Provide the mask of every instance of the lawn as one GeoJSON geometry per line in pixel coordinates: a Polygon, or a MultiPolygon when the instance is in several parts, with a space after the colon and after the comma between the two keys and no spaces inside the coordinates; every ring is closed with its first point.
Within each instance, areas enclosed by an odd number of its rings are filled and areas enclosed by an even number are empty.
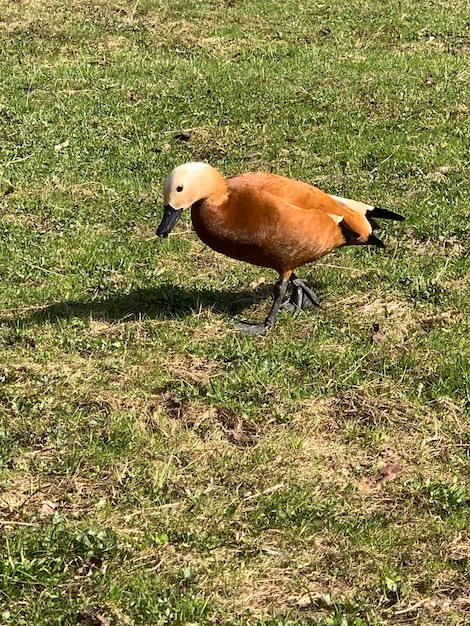
{"type": "Polygon", "coordinates": [[[85,626],[190,624],[236,626],[467,624],[470,605],[470,335],[469,302],[470,4],[469,0],[367,0],[304,2],[289,0],[173,0],[0,0],[0,347],[0,624],[33,626],[79,624],[85,626]],[[227,175],[258,169],[308,181],[333,194],[364,200],[405,215],[405,223],[387,222],[379,233],[387,249],[346,247],[297,272],[315,288],[323,306],[293,315],[283,311],[275,328],[264,336],[244,337],[233,328],[237,320],[264,319],[276,273],[228,259],[203,246],[184,217],[165,241],[154,235],[162,214],[162,181],[176,164],[203,160],[227,175]]]}

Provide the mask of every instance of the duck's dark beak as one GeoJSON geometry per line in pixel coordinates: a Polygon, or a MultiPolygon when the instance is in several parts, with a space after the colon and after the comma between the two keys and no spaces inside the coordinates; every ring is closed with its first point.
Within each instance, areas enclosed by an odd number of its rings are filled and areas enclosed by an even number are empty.
{"type": "Polygon", "coordinates": [[[157,236],[167,237],[170,231],[171,231],[182,212],[182,209],[175,209],[170,205],[165,205],[162,220],[156,232],[157,236]]]}

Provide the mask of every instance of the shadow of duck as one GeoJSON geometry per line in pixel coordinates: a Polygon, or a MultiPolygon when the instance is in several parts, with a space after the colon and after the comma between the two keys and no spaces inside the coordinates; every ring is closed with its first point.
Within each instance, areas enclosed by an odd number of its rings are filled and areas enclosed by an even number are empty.
{"type": "Polygon", "coordinates": [[[133,320],[145,318],[164,320],[183,318],[202,309],[209,308],[217,313],[228,316],[237,315],[247,308],[269,297],[270,287],[263,285],[254,291],[245,290],[235,293],[229,290],[220,290],[188,288],[172,284],[167,284],[156,287],[137,289],[126,294],[120,293],[87,300],[65,300],[40,307],[23,315],[14,314],[0,320],[1,325],[15,326],[20,322],[26,325],[37,325],[64,320],[94,318],[112,322],[133,320]]]}

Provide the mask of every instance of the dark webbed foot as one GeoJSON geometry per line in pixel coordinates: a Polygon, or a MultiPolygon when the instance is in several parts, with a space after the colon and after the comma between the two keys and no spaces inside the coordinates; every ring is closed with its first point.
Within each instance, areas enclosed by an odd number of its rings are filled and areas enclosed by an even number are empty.
{"type": "Polygon", "coordinates": [[[268,315],[263,323],[259,323],[241,322],[236,325],[236,329],[247,335],[253,335],[262,334],[275,325],[278,312],[287,289],[288,281],[280,279],[275,283],[273,293],[274,297],[274,301],[268,315]]]}
{"type": "Polygon", "coordinates": [[[304,280],[292,275],[291,280],[293,284],[293,289],[289,300],[285,301],[282,305],[282,308],[290,311],[294,313],[300,309],[305,309],[315,305],[320,305],[320,299],[304,280]]]}
{"type": "Polygon", "coordinates": [[[293,289],[290,298],[282,303],[281,308],[290,312],[294,313],[302,308],[303,298],[303,290],[299,287],[293,286],[293,289]]]}
{"type": "Polygon", "coordinates": [[[235,325],[236,330],[237,330],[244,334],[244,335],[251,336],[262,334],[264,334],[270,327],[262,323],[241,322],[235,325]]]}

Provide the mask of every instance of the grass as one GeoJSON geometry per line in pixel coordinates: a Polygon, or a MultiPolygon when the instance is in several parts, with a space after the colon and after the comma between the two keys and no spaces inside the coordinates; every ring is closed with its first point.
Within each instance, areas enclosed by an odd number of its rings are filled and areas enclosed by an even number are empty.
{"type": "Polygon", "coordinates": [[[221,624],[241,626],[420,624],[466,624],[470,599],[469,360],[468,154],[470,133],[467,96],[470,4],[467,0],[387,3],[376,0],[311,3],[250,1],[205,2],[0,0],[0,271],[3,297],[0,309],[0,608],[1,624],[123,624],[221,624]],[[153,236],[161,216],[162,180],[173,167],[188,160],[206,160],[228,175],[256,168],[307,180],[332,193],[374,202],[404,214],[408,221],[384,228],[386,251],[346,248],[301,271],[322,297],[322,307],[293,317],[282,313],[275,329],[264,337],[246,338],[232,330],[235,318],[262,319],[274,273],[226,259],[201,245],[184,218],[165,242],[153,236]],[[372,343],[373,324],[379,324],[386,340],[372,343]]]}

